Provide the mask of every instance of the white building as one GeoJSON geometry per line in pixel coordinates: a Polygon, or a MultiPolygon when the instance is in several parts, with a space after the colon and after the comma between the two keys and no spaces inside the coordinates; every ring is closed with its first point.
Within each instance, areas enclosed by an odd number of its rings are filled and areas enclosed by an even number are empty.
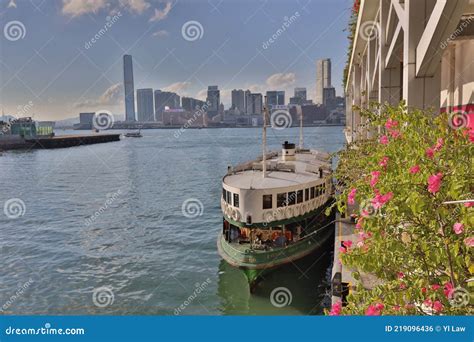
{"type": "Polygon", "coordinates": [[[346,96],[346,137],[349,142],[360,137],[367,136],[371,134],[360,129],[361,119],[358,112],[351,109],[353,105],[364,107],[371,101],[396,105],[403,99],[409,107],[425,109],[433,108],[438,112],[448,111],[450,112],[461,111],[471,118],[470,125],[474,126],[474,63],[474,0],[361,0],[345,88],[346,96]]]}

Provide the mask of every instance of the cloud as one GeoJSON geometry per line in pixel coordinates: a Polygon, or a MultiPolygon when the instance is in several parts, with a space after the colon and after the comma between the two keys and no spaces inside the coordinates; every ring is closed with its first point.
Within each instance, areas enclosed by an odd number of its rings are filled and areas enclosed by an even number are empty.
{"type": "Polygon", "coordinates": [[[124,94],[123,93],[123,83],[116,83],[110,87],[97,99],[90,100],[86,100],[83,102],[74,104],[74,107],[79,108],[87,107],[108,106],[119,104],[123,101],[124,94]]]}
{"type": "Polygon", "coordinates": [[[136,13],[141,14],[145,11],[150,7],[150,3],[145,0],[120,0],[120,5],[124,8],[136,13]]]}
{"type": "Polygon", "coordinates": [[[192,84],[189,82],[177,82],[163,88],[164,91],[174,92],[177,93],[182,92],[189,88],[189,86],[192,84]]]}
{"type": "Polygon", "coordinates": [[[277,90],[288,87],[295,84],[296,80],[296,77],[294,73],[276,73],[267,78],[266,83],[272,90],[277,90]]]}
{"type": "Polygon", "coordinates": [[[62,13],[74,17],[89,13],[96,13],[105,8],[109,6],[109,3],[105,0],[63,0],[62,13]]]}
{"type": "Polygon", "coordinates": [[[162,10],[158,9],[155,8],[154,13],[154,14],[149,20],[150,22],[159,21],[166,19],[173,6],[171,1],[167,1],[165,4],[164,8],[162,10]]]}
{"type": "Polygon", "coordinates": [[[156,37],[165,37],[169,35],[169,32],[165,30],[160,30],[155,32],[151,35],[153,36],[156,37]]]}

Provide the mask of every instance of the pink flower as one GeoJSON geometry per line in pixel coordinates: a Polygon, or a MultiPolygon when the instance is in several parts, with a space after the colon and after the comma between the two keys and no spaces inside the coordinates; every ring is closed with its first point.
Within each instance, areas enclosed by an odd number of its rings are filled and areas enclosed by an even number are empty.
{"type": "Polygon", "coordinates": [[[399,279],[403,279],[404,277],[405,276],[403,272],[399,272],[398,271],[397,276],[399,279]]]}
{"type": "Polygon", "coordinates": [[[433,148],[434,151],[436,152],[440,151],[444,144],[444,140],[441,138],[440,137],[437,141],[436,145],[433,148]]]}
{"type": "Polygon", "coordinates": [[[421,291],[424,295],[427,291],[426,287],[422,287],[421,290],[421,291]]]}
{"type": "Polygon", "coordinates": [[[464,206],[468,208],[474,206],[474,201],[472,201],[464,203],[464,206]]]}
{"type": "Polygon", "coordinates": [[[458,222],[456,222],[453,226],[453,231],[456,232],[454,233],[458,235],[462,233],[463,233],[464,229],[464,227],[462,223],[458,222]]]}
{"type": "Polygon", "coordinates": [[[420,168],[420,166],[418,165],[414,165],[416,166],[411,167],[409,171],[411,174],[415,174],[419,172],[420,168]]]}
{"type": "Polygon", "coordinates": [[[392,307],[394,311],[399,311],[401,307],[399,305],[395,305],[392,307]]]}
{"type": "Polygon", "coordinates": [[[425,152],[426,156],[431,159],[434,157],[434,149],[430,147],[431,148],[427,148],[425,152]]]}
{"type": "Polygon", "coordinates": [[[380,171],[373,171],[371,174],[372,177],[370,182],[370,186],[373,187],[377,184],[380,174],[380,171]]]}
{"type": "Polygon", "coordinates": [[[380,311],[384,309],[384,304],[382,303],[376,303],[375,305],[375,309],[376,309],[380,311]]]}
{"type": "Polygon", "coordinates": [[[399,288],[402,289],[402,290],[407,288],[406,284],[403,282],[401,284],[400,282],[399,288]]]}
{"type": "Polygon", "coordinates": [[[434,311],[437,313],[441,312],[443,310],[443,306],[441,302],[437,300],[438,301],[433,302],[433,305],[432,306],[434,311]]]}
{"type": "Polygon", "coordinates": [[[384,195],[378,194],[371,200],[372,206],[373,204],[374,209],[378,209],[380,208],[386,203],[393,198],[393,193],[391,192],[388,193],[384,195]]]}
{"type": "Polygon", "coordinates": [[[385,157],[383,157],[379,164],[382,167],[386,168],[386,167],[388,163],[389,159],[386,155],[385,157]]]}
{"type": "Polygon", "coordinates": [[[443,292],[446,297],[446,298],[450,299],[451,298],[454,291],[454,287],[452,283],[450,282],[448,282],[444,284],[444,287],[443,292]]]}
{"type": "Polygon", "coordinates": [[[344,247],[348,248],[347,249],[351,248],[352,244],[352,241],[350,240],[346,240],[348,241],[344,241],[342,242],[344,247]]]}
{"type": "Polygon", "coordinates": [[[356,226],[355,225],[356,229],[360,229],[362,228],[363,218],[364,217],[360,217],[357,221],[356,226]]]}
{"type": "Polygon", "coordinates": [[[384,145],[388,144],[389,143],[389,139],[388,138],[386,135],[384,135],[380,137],[379,142],[384,145]]]}
{"type": "Polygon", "coordinates": [[[465,239],[464,242],[466,246],[470,247],[474,247],[474,237],[469,237],[465,239]]]}
{"type": "Polygon", "coordinates": [[[341,302],[337,302],[332,305],[331,310],[329,314],[331,316],[339,316],[341,314],[342,308],[342,304],[341,302]]]}
{"type": "Polygon", "coordinates": [[[369,316],[378,316],[382,313],[380,312],[383,308],[383,303],[381,309],[377,304],[375,305],[369,305],[367,309],[366,310],[365,314],[369,316]]]}
{"type": "Polygon", "coordinates": [[[340,248],[339,246],[339,250],[341,254],[345,254],[347,252],[346,248],[341,246],[340,248]]]}
{"type": "Polygon", "coordinates": [[[433,291],[437,291],[440,287],[441,286],[437,284],[433,284],[431,287],[433,291]]]}
{"type": "Polygon", "coordinates": [[[432,307],[433,304],[431,299],[426,299],[423,303],[424,305],[428,307],[432,307]]]}
{"type": "Polygon", "coordinates": [[[389,130],[398,126],[398,122],[389,118],[385,124],[385,127],[389,130]]]}
{"type": "Polygon", "coordinates": [[[395,139],[396,139],[401,136],[400,132],[396,130],[393,130],[389,132],[390,135],[395,139]]]}
{"type": "Polygon", "coordinates": [[[436,194],[439,190],[441,185],[441,181],[443,177],[443,174],[440,172],[435,175],[433,175],[429,176],[428,181],[428,191],[431,193],[436,194]]]}
{"type": "Polygon", "coordinates": [[[355,197],[357,190],[356,188],[353,188],[348,195],[348,203],[351,205],[355,204],[355,197]]]}

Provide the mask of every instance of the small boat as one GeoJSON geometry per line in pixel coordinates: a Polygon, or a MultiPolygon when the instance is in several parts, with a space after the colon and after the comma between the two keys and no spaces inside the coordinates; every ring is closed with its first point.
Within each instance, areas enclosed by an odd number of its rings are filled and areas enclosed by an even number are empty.
{"type": "Polygon", "coordinates": [[[127,137],[131,137],[136,138],[143,137],[143,135],[142,135],[140,130],[137,132],[128,132],[123,136],[127,137]]]}
{"type": "Polygon", "coordinates": [[[314,252],[324,244],[333,234],[331,218],[325,214],[325,210],[333,200],[331,156],[327,153],[303,148],[302,127],[302,118],[300,130],[300,147],[287,141],[283,143],[281,152],[266,152],[266,123],[267,109],[264,108],[263,146],[262,157],[233,167],[229,167],[227,174],[223,177],[221,203],[223,215],[223,226],[217,242],[218,252],[227,263],[243,270],[247,278],[251,292],[265,273],[302,258],[314,252]]]}

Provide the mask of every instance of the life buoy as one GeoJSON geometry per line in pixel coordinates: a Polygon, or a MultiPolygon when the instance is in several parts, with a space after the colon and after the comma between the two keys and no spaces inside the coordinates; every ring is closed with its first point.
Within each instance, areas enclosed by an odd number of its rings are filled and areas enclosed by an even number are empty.
{"type": "Polygon", "coordinates": [[[295,216],[300,216],[301,214],[301,206],[298,206],[294,208],[294,212],[295,216]]]}
{"type": "Polygon", "coordinates": [[[239,211],[234,209],[233,211],[232,209],[232,219],[235,221],[239,221],[240,217],[240,213],[239,211]]]}
{"type": "Polygon", "coordinates": [[[287,207],[285,211],[286,213],[286,218],[288,218],[288,219],[293,217],[293,208],[288,207],[288,209],[287,207]]]}

